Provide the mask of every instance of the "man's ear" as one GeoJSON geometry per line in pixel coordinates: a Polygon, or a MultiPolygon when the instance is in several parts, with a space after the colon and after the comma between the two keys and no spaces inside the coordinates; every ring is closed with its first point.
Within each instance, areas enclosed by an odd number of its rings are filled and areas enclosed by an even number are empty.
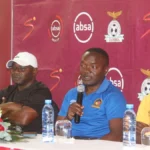
{"type": "Polygon", "coordinates": [[[33,70],[33,74],[35,77],[38,71],[37,67],[36,69],[35,67],[33,70]]]}
{"type": "Polygon", "coordinates": [[[109,68],[107,65],[105,68],[105,74],[109,73],[108,72],[109,68]]]}

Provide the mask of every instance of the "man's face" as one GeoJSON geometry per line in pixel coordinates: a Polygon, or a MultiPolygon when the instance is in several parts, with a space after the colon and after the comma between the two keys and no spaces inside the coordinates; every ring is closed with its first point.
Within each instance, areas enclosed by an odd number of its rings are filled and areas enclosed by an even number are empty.
{"type": "Polygon", "coordinates": [[[106,65],[106,61],[104,57],[100,54],[95,52],[87,52],[83,54],[80,65],[80,71],[81,79],[82,79],[84,84],[87,86],[91,86],[100,85],[102,82],[108,69],[108,65],[106,65]]]}
{"type": "Polygon", "coordinates": [[[36,73],[36,71],[33,67],[29,66],[24,67],[19,65],[20,64],[18,64],[14,62],[12,65],[11,69],[10,69],[13,82],[17,84],[22,86],[26,85],[34,80],[36,73]]]}

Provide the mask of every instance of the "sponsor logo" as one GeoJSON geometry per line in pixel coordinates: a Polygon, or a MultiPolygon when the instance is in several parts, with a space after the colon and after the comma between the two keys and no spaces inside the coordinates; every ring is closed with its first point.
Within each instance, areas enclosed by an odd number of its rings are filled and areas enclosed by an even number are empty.
{"type": "Polygon", "coordinates": [[[23,41],[29,37],[34,30],[35,28],[33,24],[33,21],[36,21],[36,17],[35,16],[32,18],[27,19],[24,23],[24,26],[29,27],[30,27],[30,31],[29,29],[28,34],[27,32],[23,39],[22,41],[23,41]]]}
{"type": "Polygon", "coordinates": [[[141,93],[138,93],[138,97],[140,101],[142,101],[144,97],[145,96],[149,94],[150,92],[150,70],[147,70],[141,69],[141,72],[147,76],[147,78],[142,82],[141,89],[141,93]]]}
{"type": "Polygon", "coordinates": [[[49,26],[48,33],[50,37],[53,42],[58,42],[59,41],[61,36],[63,32],[63,22],[60,16],[56,15],[54,19],[50,22],[49,26]]]}
{"type": "Polygon", "coordinates": [[[93,105],[91,106],[95,108],[100,108],[101,103],[102,105],[102,100],[99,98],[95,100],[93,105]]]}
{"type": "MultiPolygon", "coordinates": [[[[150,21],[150,13],[148,13],[144,15],[143,20],[146,22],[150,21]]],[[[148,29],[141,37],[141,39],[148,35],[150,33],[150,29],[148,29]]]]}
{"type": "Polygon", "coordinates": [[[118,11],[120,12],[107,12],[108,15],[114,19],[109,23],[107,31],[108,35],[105,35],[105,38],[106,42],[123,42],[121,41],[125,38],[123,36],[125,35],[121,34],[121,28],[120,23],[116,20],[118,16],[119,17],[122,13],[122,11],[118,11]]]}
{"type": "Polygon", "coordinates": [[[91,38],[93,34],[94,29],[94,25],[92,17],[86,12],[82,12],[78,14],[75,19],[74,22],[73,28],[74,34],[77,40],[81,43],[87,43],[91,38]]]}
{"type": "Polygon", "coordinates": [[[109,68],[107,75],[107,78],[111,81],[114,86],[118,87],[121,91],[122,92],[124,88],[124,81],[123,76],[120,70],[116,68],[109,68]]]}

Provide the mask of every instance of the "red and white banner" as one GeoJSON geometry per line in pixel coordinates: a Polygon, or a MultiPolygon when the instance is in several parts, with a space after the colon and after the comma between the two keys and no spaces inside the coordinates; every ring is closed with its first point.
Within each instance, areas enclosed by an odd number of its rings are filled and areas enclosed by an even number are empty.
{"type": "Polygon", "coordinates": [[[150,54],[150,11],[149,0],[138,0],[134,1],[128,0],[124,1],[116,0],[88,0],[84,1],[80,0],[73,0],[75,1],[65,0],[13,0],[13,55],[21,51],[27,51],[31,52],[37,56],[39,63],[39,70],[38,79],[48,85],[52,92],[53,98],[60,106],[65,94],[70,88],[74,87],[78,76],[80,59],[85,50],[92,47],[100,47],[105,49],[108,53],[110,57],[110,69],[107,76],[112,82],[116,86],[123,92],[128,102],[128,103],[135,103],[135,111],[139,103],[138,93],[143,94],[148,87],[146,83],[141,91],[142,82],[148,77],[141,72],[141,67],[145,70],[150,68],[150,64],[149,60],[150,54]]]}

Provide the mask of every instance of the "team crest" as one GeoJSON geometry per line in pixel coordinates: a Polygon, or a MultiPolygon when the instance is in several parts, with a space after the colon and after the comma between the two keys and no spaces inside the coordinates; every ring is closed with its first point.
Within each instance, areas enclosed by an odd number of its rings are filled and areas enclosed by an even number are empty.
{"type": "Polygon", "coordinates": [[[102,100],[101,99],[97,99],[93,102],[95,103],[91,106],[95,108],[100,108],[101,103],[102,105],[102,100]]]}
{"type": "Polygon", "coordinates": [[[122,11],[118,11],[120,12],[107,12],[108,15],[114,19],[109,23],[107,31],[108,35],[105,35],[105,38],[106,42],[122,42],[123,38],[124,40],[124,36],[125,35],[121,34],[121,28],[120,23],[116,20],[122,13],[122,11]]]}
{"type": "Polygon", "coordinates": [[[147,76],[147,78],[142,82],[141,89],[141,93],[138,93],[138,97],[140,101],[144,98],[144,96],[148,95],[150,92],[150,70],[147,70],[141,69],[141,72],[147,76]]]}

